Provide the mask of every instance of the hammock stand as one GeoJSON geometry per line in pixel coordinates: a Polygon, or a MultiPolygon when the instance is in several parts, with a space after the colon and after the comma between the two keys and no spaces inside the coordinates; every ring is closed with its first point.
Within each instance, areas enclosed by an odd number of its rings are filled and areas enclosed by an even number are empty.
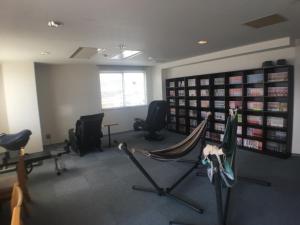
{"type": "Polygon", "coordinates": [[[155,193],[161,196],[165,196],[173,199],[179,203],[188,207],[192,209],[198,213],[202,214],[204,210],[191,202],[176,195],[172,193],[175,188],[201,164],[201,159],[202,151],[205,145],[205,136],[210,115],[200,123],[188,137],[179,143],[168,148],[157,150],[148,151],[144,150],[137,150],[133,149],[129,150],[126,143],[122,143],[119,145],[119,149],[124,151],[128,155],[130,159],[135,165],[142,173],[151,184],[153,188],[144,187],[136,185],[132,185],[132,189],[146,192],[155,193]],[[198,160],[195,161],[190,169],[185,172],[180,178],[169,187],[167,188],[160,187],[136,158],[134,155],[135,152],[138,152],[149,158],[165,162],[167,161],[176,160],[188,154],[195,148],[199,141],[201,142],[201,146],[199,152],[198,160]]]}

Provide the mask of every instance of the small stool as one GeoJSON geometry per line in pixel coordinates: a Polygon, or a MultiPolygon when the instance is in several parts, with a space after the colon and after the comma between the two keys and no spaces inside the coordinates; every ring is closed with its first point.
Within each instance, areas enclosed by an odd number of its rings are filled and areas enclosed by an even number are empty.
{"type": "Polygon", "coordinates": [[[108,147],[112,147],[111,142],[111,126],[115,126],[120,124],[116,123],[111,123],[109,124],[104,124],[104,127],[107,127],[108,131],[109,144],[108,147]]]}

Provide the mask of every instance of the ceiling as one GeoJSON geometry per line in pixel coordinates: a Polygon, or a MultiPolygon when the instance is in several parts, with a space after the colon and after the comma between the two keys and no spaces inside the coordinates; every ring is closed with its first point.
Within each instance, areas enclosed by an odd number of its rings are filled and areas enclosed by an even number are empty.
{"type": "Polygon", "coordinates": [[[165,62],[230,48],[242,45],[288,36],[295,38],[300,38],[300,0],[294,0],[178,0],[67,0],[0,0],[0,61],[17,60],[28,60],[46,63],[81,63],[106,64],[151,65],[158,62],[165,62]],[[108,55],[118,51],[118,45],[125,42],[126,48],[133,50],[141,50],[143,54],[130,59],[114,61],[98,55],[88,60],[84,59],[68,59],[78,47],[94,47],[107,49],[108,55]],[[277,12],[287,18],[287,22],[259,29],[247,27],[242,24],[250,20],[269,15],[277,12]],[[55,20],[63,22],[64,26],[54,29],[47,26],[48,20],[55,20]],[[205,45],[198,45],[197,40],[206,39],[209,43],[205,45]],[[50,55],[40,55],[41,51],[50,51],[50,55]],[[149,56],[155,60],[148,60],[149,56]]]}

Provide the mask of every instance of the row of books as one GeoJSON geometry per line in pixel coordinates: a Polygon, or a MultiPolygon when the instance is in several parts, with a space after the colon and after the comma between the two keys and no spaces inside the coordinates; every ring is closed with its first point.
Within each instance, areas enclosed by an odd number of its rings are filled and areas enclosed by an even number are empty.
{"type": "Polygon", "coordinates": [[[268,96],[279,97],[287,97],[288,95],[288,87],[268,87],[268,96]]]}
{"type": "Polygon", "coordinates": [[[263,83],[264,81],[264,74],[249,74],[251,75],[247,75],[247,83],[252,84],[259,83],[263,83]]]}
{"type": "Polygon", "coordinates": [[[225,96],[225,89],[215,89],[214,92],[214,96],[218,97],[222,97],[225,96]]]}
{"type": "Polygon", "coordinates": [[[286,144],[278,143],[271,141],[267,141],[266,144],[266,149],[270,151],[280,152],[282,153],[286,152],[287,148],[286,150],[286,144]]]}
{"type": "Polygon", "coordinates": [[[268,101],[267,106],[268,111],[277,112],[287,112],[287,110],[288,104],[285,102],[269,102],[268,101]]]}
{"type": "Polygon", "coordinates": [[[249,148],[258,150],[262,150],[263,146],[263,143],[260,141],[256,140],[252,140],[244,138],[243,141],[243,146],[249,148]]]}
{"type": "Polygon", "coordinates": [[[229,78],[229,84],[242,84],[243,82],[243,77],[241,76],[232,76],[230,77],[229,78]]]}
{"type": "Polygon", "coordinates": [[[247,96],[254,96],[252,97],[260,96],[264,96],[264,88],[247,88],[247,96]]]}
{"type": "Polygon", "coordinates": [[[248,110],[257,111],[262,111],[264,107],[264,103],[263,102],[249,101],[247,103],[247,108],[248,110]]]}
{"type": "Polygon", "coordinates": [[[273,73],[269,73],[268,76],[268,81],[271,82],[287,81],[288,81],[288,72],[277,72],[273,73]]]}
{"type": "Polygon", "coordinates": [[[215,102],[214,100],[214,107],[218,109],[224,109],[225,107],[225,101],[216,100],[215,102]]]}
{"type": "Polygon", "coordinates": [[[200,104],[201,106],[201,108],[209,108],[210,106],[210,101],[206,100],[201,100],[200,104]]]}
{"type": "Polygon", "coordinates": [[[229,101],[229,108],[234,109],[242,109],[243,105],[243,102],[241,101],[229,101]]]}
{"type": "Polygon", "coordinates": [[[263,130],[258,128],[247,127],[247,136],[262,138],[263,136],[263,130]]]}
{"type": "Polygon", "coordinates": [[[234,97],[238,97],[243,95],[243,89],[241,88],[233,88],[229,89],[229,96],[234,97]]]}
{"type": "Polygon", "coordinates": [[[268,116],[267,119],[267,126],[277,128],[282,128],[286,127],[287,124],[285,123],[287,122],[285,118],[280,117],[276,117],[268,116]]]}
{"type": "Polygon", "coordinates": [[[221,78],[214,78],[214,85],[224,85],[225,83],[225,78],[223,77],[219,77],[221,78]]]}

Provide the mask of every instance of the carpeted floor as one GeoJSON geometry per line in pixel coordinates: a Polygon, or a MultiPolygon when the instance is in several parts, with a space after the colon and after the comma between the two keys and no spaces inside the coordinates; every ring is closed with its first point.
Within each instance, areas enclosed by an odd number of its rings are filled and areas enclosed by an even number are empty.
{"type": "MultiPolygon", "coordinates": [[[[54,172],[54,165],[52,160],[45,161],[43,165],[35,168],[30,176],[29,188],[35,204],[30,205],[31,215],[24,224],[34,225],[168,225],[169,220],[183,221],[191,224],[208,225],[217,224],[215,197],[213,187],[205,177],[197,177],[192,174],[176,191],[205,209],[204,215],[199,214],[167,198],[148,193],[139,192],[131,189],[132,184],[148,185],[147,181],[127,157],[116,148],[104,148],[104,152],[93,152],[81,158],[73,154],[66,156],[65,160],[68,171],[58,177],[54,172]]],[[[273,187],[266,187],[240,182],[233,188],[228,224],[233,225],[294,225],[299,224],[300,195],[300,157],[295,157],[285,160],[243,151],[238,151],[238,164],[239,174],[268,180],[272,182],[273,187]]],[[[173,182],[177,177],[188,169],[190,165],[176,162],[164,163],[138,157],[144,165],[158,182],[165,186],[173,182]]],[[[165,131],[164,134],[166,138],[163,142],[151,142],[145,141],[141,133],[130,132],[112,136],[119,141],[126,141],[129,147],[144,147],[150,149],[167,146],[182,140],[184,136],[165,131]]],[[[4,221],[8,210],[4,207],[1,212],[0,220],[4,221]]],[[[194,158],[197,152],[195,151],[187,158],[194,158]]],[[[103,145],[108,145],[105,139],[103,145]]]]}

